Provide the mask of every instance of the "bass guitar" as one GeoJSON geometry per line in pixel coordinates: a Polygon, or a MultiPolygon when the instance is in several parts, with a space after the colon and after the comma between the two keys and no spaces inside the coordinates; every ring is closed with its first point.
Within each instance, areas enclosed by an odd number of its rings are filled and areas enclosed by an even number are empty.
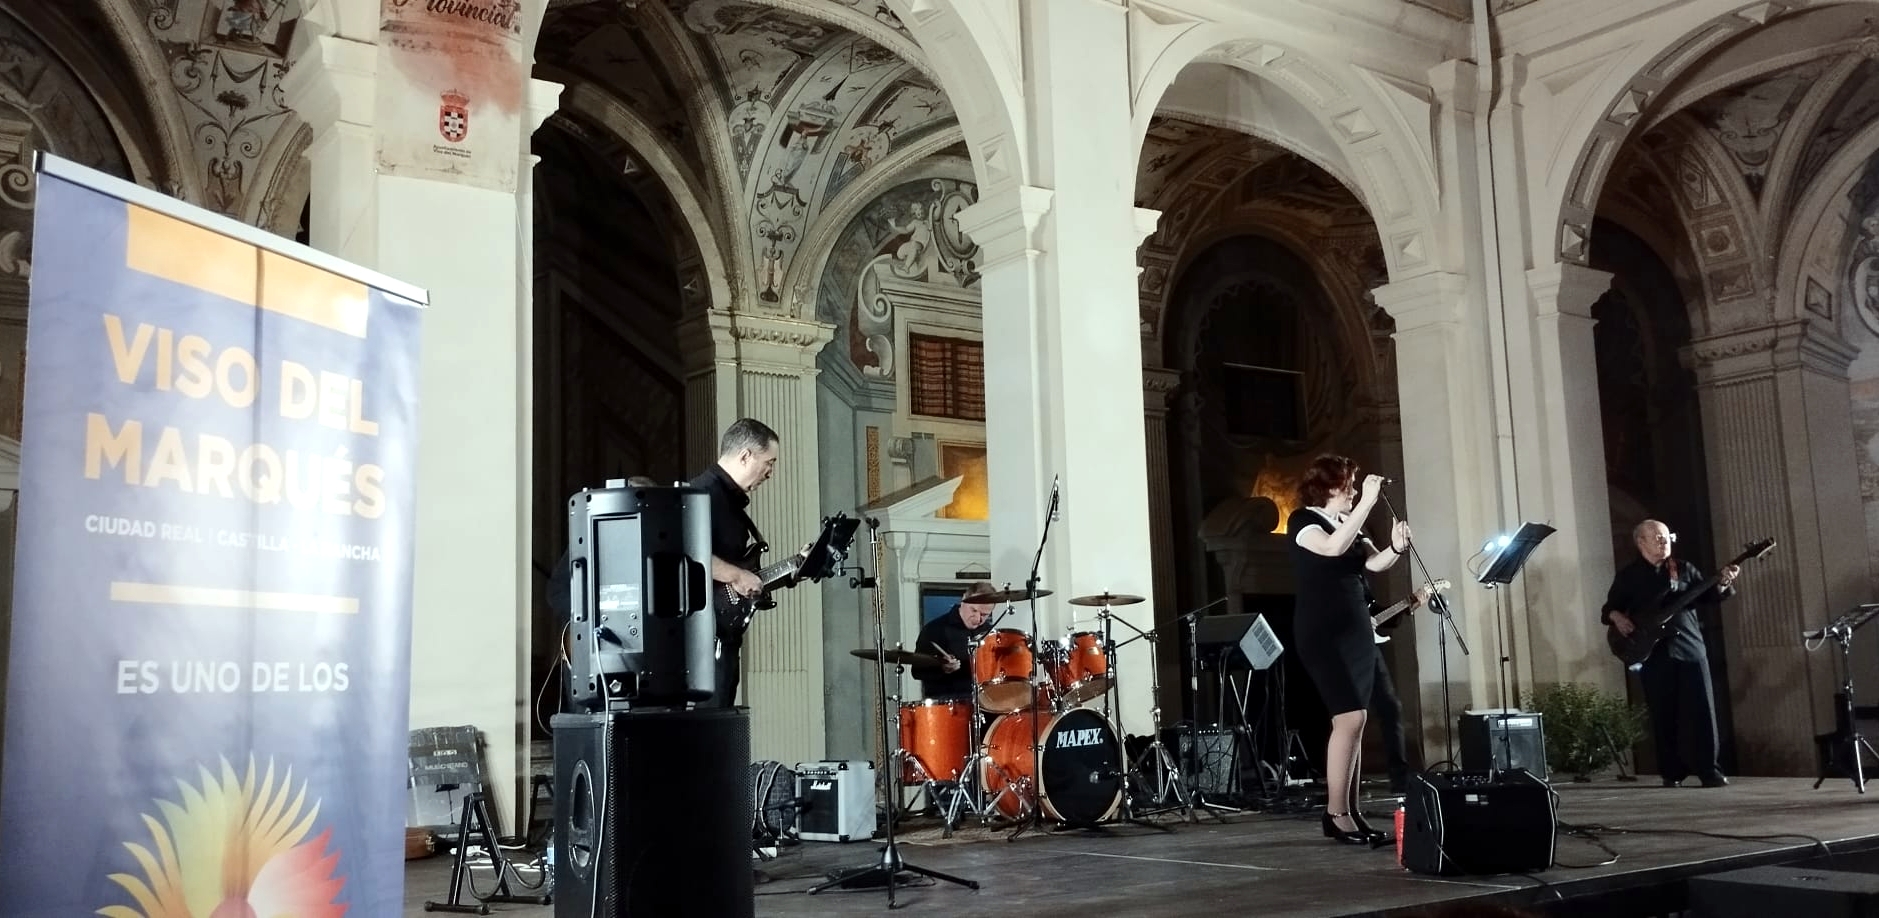
{"type": "Polygon", "coordinates": [[[758,612],[776,607],[773,591],[794,587],[803,580],[820,581],[835,571],[846,557],[849,544],[859,523],[857,519],[839,513],[825,521],[820,537],[798,553],[761,569],[756,568],[768,546],[760,542],[752,546],[743,558],[731,563],[754,573],[761,584],[760,590],[748,596],[741,595],[725,583],[714,583],[717,630],[720,635],[741,634],[746,631],[758,612]]]}
{"type": "Polygon", "coordinates": [[[1776,546],[1776,539],[1765,539],[1746,546],[1743,552],[1721,566],[1717,573],[1682,591],[1674,593],[1667,587],[1637,609],[1625,611],[1635,627],[1630,635],[1623,635],[1615,625],[1607,625],[1607,642],[1611,652],[1628,666],[1641,663],[1649,657],[1657,644],[1664,636],[1671,621],[1684,610],[1707,594],[1720,583],[1722,569],[1764,556],[1776,546]]]}
{"type": "Polygon", "coordinates": [[[1426,584],[1424,590],[1425,596],[1419,598],[1413,595],[1398,602],[1371,616],[1374,643],[1380,644],[1388,642],[1390,638],[1381,634],[1379,630],[1380,626],[1395,616],[1427,601],[1426,596],[1451,588],[1450,580],[1440,579],[1426,584]]]}

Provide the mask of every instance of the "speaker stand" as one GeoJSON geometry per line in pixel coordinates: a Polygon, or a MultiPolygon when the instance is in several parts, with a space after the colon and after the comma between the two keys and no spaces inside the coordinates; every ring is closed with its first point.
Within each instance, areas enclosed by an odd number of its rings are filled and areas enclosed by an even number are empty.
{"type": "Polygon", "coordinates": [[[518,896],[510,892],[508,875],[514,871],[498,844],[484,792],[476,791],[467,796],[464,801],[450,882],[449,896],[446,902],[426,901],[424,911],[489,915],[488,902],[552,905],[552,895],[518,896]],[[489,853],[497,875],[496,889],[488,896],[477,896],[472,887],[471,896],[479,901],[474,904],[463,903],[462,894],[470,869],[466,859],[469,843],[473,837],[479,840],[489,853]]]}

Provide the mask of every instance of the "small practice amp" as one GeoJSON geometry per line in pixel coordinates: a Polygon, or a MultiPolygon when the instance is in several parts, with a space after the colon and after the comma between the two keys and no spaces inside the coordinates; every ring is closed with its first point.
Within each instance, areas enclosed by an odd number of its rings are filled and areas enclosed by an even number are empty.
{"type": "Polygon", "coordinates": [[[1488,771],[1522,769],[1543,780],[1548,777],[1542,714],[1516,711],[1467,712],[1459,720],[1459,736],[1462,768],[1466,771],[1488,771]]]}
{"type": "Polygon", "coordinates": [[[807,841],[865,841],[872,837],[876,827],[875,784],[876,776],[873,763],[865,760],[801,763],[796,766],[796,778],[798,814],[798,837],[807,841]]]}
{"type": "Polygon", "coordinates": [[[1552,790],[1545,782],[1522,770],[1497,773],[1469,772],[1411,775],[1404,803],[1404,826],[1401,838],[1403,866],[1414,872],[1441,875],[1517,873],[1547,870],[1554,863],[1557,820],[1552,790]]]}

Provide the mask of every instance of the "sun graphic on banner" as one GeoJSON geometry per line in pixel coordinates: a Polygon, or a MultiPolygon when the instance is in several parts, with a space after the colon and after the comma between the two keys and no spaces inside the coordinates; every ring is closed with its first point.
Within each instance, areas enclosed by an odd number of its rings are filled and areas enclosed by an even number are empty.
{"type": "Polygon", "coordinates": [[[331,828],[309,839],[320,808],[317,799],[308,806],[305,781],[294,789],[291,768],[276,782],[272,759],[258,781],[253,760],[239,778],[224,758],[219,777],[201,768],[199,788],[179,779],[180,803],[156,799],[162,822],[145,812],[141,818],[151,834],[151,844],[126,843],[126,847],[141,867],[144,875],[112,874],[110,879],[125,889],[136,902],[135,906],[113,905],[96,912],[107,918],[341,918],[347,906],[333,902],[345,884],[343,877],[334,876],[339,852],[326,853],[331,828]]]}

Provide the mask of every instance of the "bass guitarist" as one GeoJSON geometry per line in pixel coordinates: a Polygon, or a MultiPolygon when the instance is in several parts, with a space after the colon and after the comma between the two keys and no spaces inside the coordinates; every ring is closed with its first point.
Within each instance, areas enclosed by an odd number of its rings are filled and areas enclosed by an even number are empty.
{"type": "MultiPolygon", "coordinates": [[[[1701,625],[1693,601],[1670,620],[1663,636],[1639,669],[1651,720],[1660,774],[1665,787],[1677,787],[1694,774],[1705,787],[1720,787],[1729,784],[1721,769],[1712,685],[1701,625]]],[[[1695,565],[1670,556],[1676,537],[1662,521],[1645,520],[1632,531],[1639,559],[1616,572],[1600,620],[1628,637],[1636,626],[1631,617],[1669,591],[1671,597],[1704,581],[1695,565]]],[[[1733,564],[1719,572],[1716,585],[1702,601],[1720,601],[1734,596],[1733,583],[1741,569],[1733,564]]]]}
{"type": "MultiPolygon", "coordinates": [[[[747,512],[751,493],[773,475],[779,458],[781,440],[774,430],[756,419],[742,418],[733,423],[722,436],[718,460],[690,482],[709,493],[711,510],[712,579],[744,597],[753,597],[764,589],[761,579],[754,573],[756,559],[763,547],[761,537],[747,512]]],[[[742,628],[725,628],[721,622],[718,631],[715,706],[733,707],[741,675],[742,628]]]]}

